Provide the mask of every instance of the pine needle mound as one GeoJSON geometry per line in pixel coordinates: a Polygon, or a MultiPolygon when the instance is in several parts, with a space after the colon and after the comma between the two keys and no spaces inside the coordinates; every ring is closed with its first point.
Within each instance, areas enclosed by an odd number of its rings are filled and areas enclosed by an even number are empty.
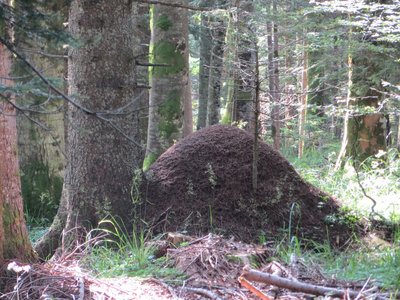
{"type": "Polygon", "coordinates": [[[320,242],[330,239],[339,245],[347,241],[351,235],[351,230],[340,218],[340,204],[337,200],[303,180],[290,163],[269,145],[260,141],[259,146],[258,171],[258,189],[253,192],[252,181],[253,137],[247,132],[232,126],[214,125],[195,132],[179,142],[164,153],[144,174],[140,187],[141,205],[137,205],[136,210],[139,217],[146,222],[154,234],[169,231],[178,231],[200,236],[211,232],[236,237],[244,242],[256,241],[264,234],[268,240],[275,237],[281,237],[285,234],[320,242]]]}

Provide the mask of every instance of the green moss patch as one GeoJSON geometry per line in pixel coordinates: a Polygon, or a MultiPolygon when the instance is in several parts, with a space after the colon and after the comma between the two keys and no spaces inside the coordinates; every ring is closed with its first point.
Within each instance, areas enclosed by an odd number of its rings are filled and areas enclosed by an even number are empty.
{"type": "Polygon", "coordinates": [[[155,154],[151,153],[144,159],[143,166],[143,171],[145,171],[147,169],[156,161],[159,156],[155,154]]]}
{"type": "Polygon", "coordinates": [[[158,113],[163,117],[158,126],[159,131],[160,131],[163,138],[168,138],[174,133],[178,133],[181,126],[180,122],[175,122],[180,119],[181,113],[181,101],[180,92],[178,89],[174,89],[168,93],[165,98],[166,101],[159,105],[158,109],[158,113]]]}
{"type": "Polygon", "coordinates": [[[170,41],[163,40],[151,45],[152,55],[151,63],[162,64],[172,65],[171,66],[165,67],[152,67],[150,70],[151,75],[156,76],[162,77],[171,74],[176,74],[183,70],[186,66],[184,57],[176,47],[170,41]]]}
{"type": "Polygon", "coordinates": [[[156,26],[162,30],[165,31],[167,31],[170,27],[171,29],[172,23],[169,19],[165,14],[162,14],[156,21],[156,26]]]}

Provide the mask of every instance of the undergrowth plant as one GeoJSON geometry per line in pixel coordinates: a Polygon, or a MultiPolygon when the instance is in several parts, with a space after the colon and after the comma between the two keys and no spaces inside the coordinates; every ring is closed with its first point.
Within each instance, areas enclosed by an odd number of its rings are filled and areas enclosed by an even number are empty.
{"type": "MultiPolygon", "coordinates": [[[[297,158],[291,150],[282,151],[304,179],[340,200],[343,205],[342,214],[334,222],[344,222],[349,225],[356,224],[362,219],[367,219],[372,216],[374,212],[391,224],[398,224],[400,220],[400,166],[399,153],[394,149],[388,150],[384,157],[371,157],[356,166],[350,157],[345,161],[341,170],[334,170],[336,154],[335,148],[312,149],[305,152],[303,157],[297,158]]],[[[365,246],[358,240],[342,252],[336,251],[328,245],[320,245],[312,241],[307,245],[299,244],[295,236],[285,243],[280,243],[276,249],[281,259],[288,263],[293,252],[305,262],[311,260],[321,266],[326,277],[350,280],[365,281],[369,279],[372,284],[382,289],[397,293],[400,289],[400,224],[394,230],[391,238],[394,244],[390,247],[377,246],[372,248],[365,246]]]]}
{"type": "Polygon", "coordinates": [[[335,169],[336,152],[334,148],[328,148],[326,149],[317,149],[306,151],[302,157],[298,158],[289,151],[283,150],[283,154],[287,154],[289,160],[304,179],[324,191],[340,200],[347,212],[352,211],[351,216],[358,218],[371,215],[372,208],[375,212],[385,216],[388,220],[395,221],[400,215],[400,202],[398,201],[400,192],[400,163],[398,150],[390,149],[385,155],[385,159],[382,157],[371,157],[357,166],[356,168],[351,158],[347,159],[340,170],[335,169]],[[370,197],[376,201],[376,205],[373,207],[374,204],[370,197]]]}
{"type": "Polygon", "coordinates": [[[98,241],[88,252],[83,260],[83,266],[86,266],[96,274],[105,277],[125,276],[126,277],[151,277],[171,279],[181,278],[182,274],[175,269],[164,266],[165,258],[155,259],[153,253],[153,244],[147,242],[148,238],[144,232],[137,233],[133,230],[132,235],[127,234],[127,230],[118,222],[112,217],[99,222],[99,228],[93,230],[93,235],[98,231],[108,234],[108,238],[98,241]]]}

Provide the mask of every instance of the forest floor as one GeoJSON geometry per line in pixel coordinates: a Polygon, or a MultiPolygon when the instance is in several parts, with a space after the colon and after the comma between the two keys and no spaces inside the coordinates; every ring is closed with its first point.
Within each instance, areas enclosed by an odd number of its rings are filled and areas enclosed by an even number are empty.
{"type": "Polygon", "coordinates": [[[159,268],[174,268],[180,271],[182,275],[179,279],[172,280],[151,278],[126,277],[102,278],[80,268],[81,255],[77,252],[63,255],[56,261],[49,261],[44,264],[28,265],[14,263],[8,267],[18,273],[8,287],[10,292],[0,297],[6,299],[111,299],[119,300],[144,299],[293,299],[310,299],[316,296],[329,295],[334,298],[343,299],[367,298],[392,299],[388,293],[378,292],[378,288],[366,278],[362,278],[358,281],[346,281],[325,276],[320,266],[310,258],[297,257],[293,252],[290,256],[290,263],[281,262],[275,257],[279,257],[277,250],[266,243],[262,246],[247,244],[211,234],[198,238],[170,232],[163,240],[159,240],[151,244],[157,256],[167,256],[166,262],[159,268]],[[175,244],[183,244],[177,248],[175,244]]]}

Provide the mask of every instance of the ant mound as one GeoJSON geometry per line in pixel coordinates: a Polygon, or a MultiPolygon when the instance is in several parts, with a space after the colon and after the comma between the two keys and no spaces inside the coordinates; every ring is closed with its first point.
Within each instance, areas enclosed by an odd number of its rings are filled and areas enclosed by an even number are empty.
{"type": "Polygon", "coordinates": [[[340,211],[340,204],[337,200],[303,180],[291,164],[274,149],[266,143],[259,141],[257,189],[253,190],[252,179],[253,149],[253,136],[242,130],[232,126],[214,125],[198,131],[188,136],[166,151],[143,175],[140,187],[140,202],[136,207],[137,216],[147,224],[154,234],[169,231],[185,232],[192,235],[201,235],[211,232],[235,237],[246,242],[257,241],[262,235],[267,239],[282,237],[286,233],[290,238],[295,236],[299,239],[309,239],[323,243],[328,237],[336,243],[343,244],[351,235],[351,229],[344,223],[340,211]]]}

